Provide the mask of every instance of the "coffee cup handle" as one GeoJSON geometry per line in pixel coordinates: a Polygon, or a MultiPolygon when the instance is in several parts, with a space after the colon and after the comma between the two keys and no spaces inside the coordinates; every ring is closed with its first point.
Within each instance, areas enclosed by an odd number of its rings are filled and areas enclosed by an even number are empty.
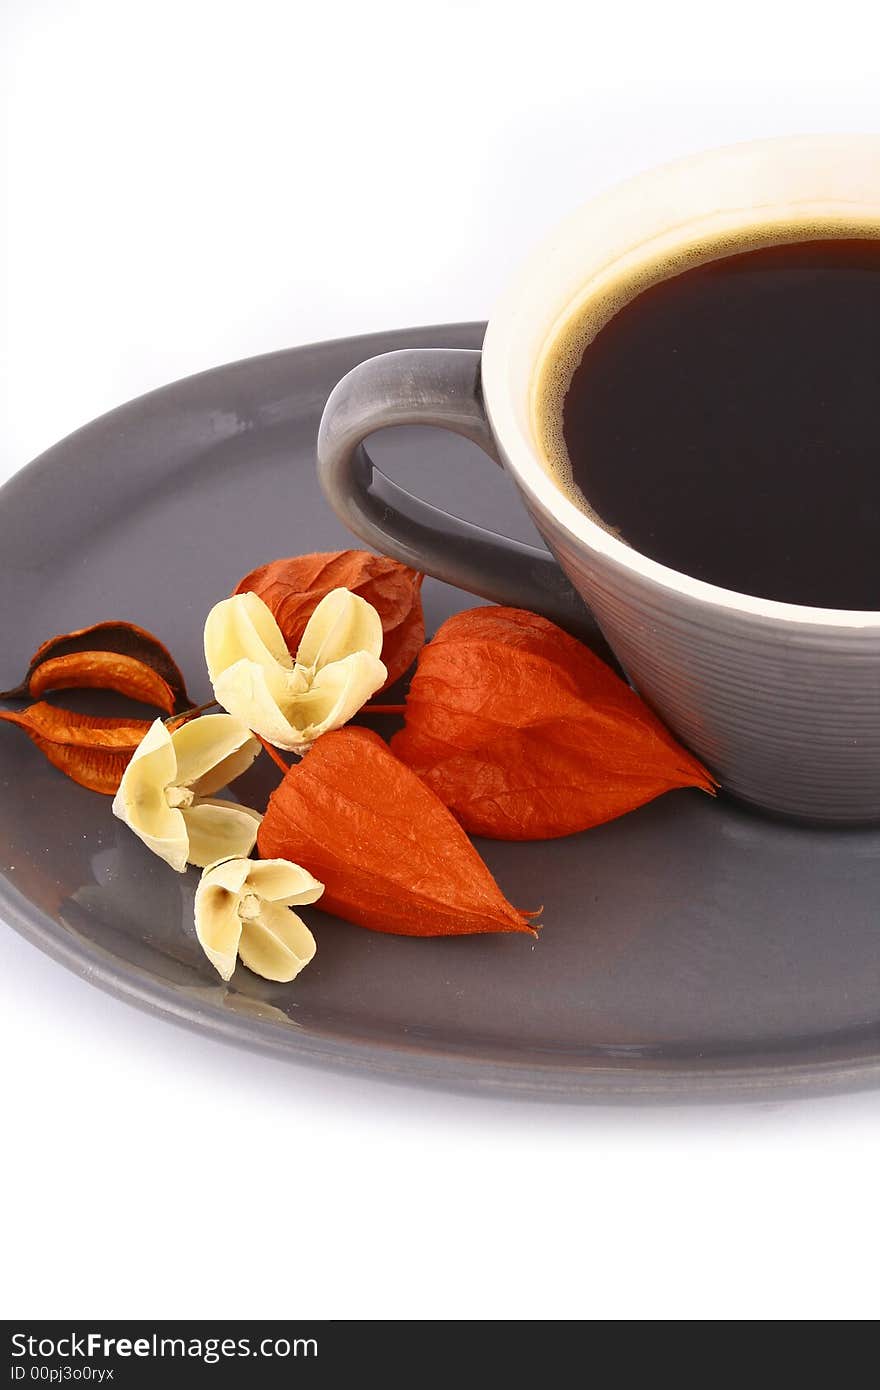
{"type": "Polygon", "coordinates": [[[445,428],[475,442],[496,464],[500,462],[483,402],[480,379],[481,351],[449,348],[414,348],[395,351],[361,362],[337,384],[325,406],[318,437],[318,474],[325,496],[342,522],[369,546],[431,576],[497,603],[536,611],[578,636],[606,658],[610,655],[598,625],[549,552],[494,533],[426,503],[396,485],[373,464],[362,442],[376,430],[399,425],[430,425],[445,428]]]}

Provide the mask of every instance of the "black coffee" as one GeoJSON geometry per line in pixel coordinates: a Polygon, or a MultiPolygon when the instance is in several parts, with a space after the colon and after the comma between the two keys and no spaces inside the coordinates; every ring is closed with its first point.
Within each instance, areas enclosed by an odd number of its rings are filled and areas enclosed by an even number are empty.
{"type": "Polygon", "coordinates": [[[644,289],[615,313],[584,350],[564,397],[561,426],[566,458],[555,460],[570,491],[635,549],[679,571],[737,591],[793,603],[849,609],[880,609],[880,238],[814,240],[754,249],[696,266],[644,289]]]}

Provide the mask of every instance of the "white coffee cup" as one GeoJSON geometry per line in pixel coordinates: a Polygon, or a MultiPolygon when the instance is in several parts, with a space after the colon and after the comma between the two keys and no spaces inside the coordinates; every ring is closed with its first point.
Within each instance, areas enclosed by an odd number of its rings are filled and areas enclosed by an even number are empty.
{"type": "Polygon", "coordinates": [[[543,242],[511,284],[490,320],[482,353],[456,349],[409,349],[363,362],[339,383],[326,405],[319,436],[319,473],[327,498],[351,530],[374,548],[483,597],[544,613],[601,647],[601,633],[636,688],[681,740],[708,764],[726,790],[758,806],[786,815],[834,824],[880,821],[880,613],[792,605],[723,589],[657,563],[605,529],[565,493],[542,456],[533,425],[534,390],[544,355],[565,321],[629,272],[684,247],[738,245],[744,228],[765,228],[767,241],[802,240],[805,226],[824,236],[855,225],[880,237],[880,136],[833,135],[786,138],[730,147],[675,163],[625,182],[585,204],[543,242]],[[407,495],[373,467],[362,445],[367,435],[391,424],[441,425],[473,440],[509,471],[552,554],[483,531],[407,495]]]}

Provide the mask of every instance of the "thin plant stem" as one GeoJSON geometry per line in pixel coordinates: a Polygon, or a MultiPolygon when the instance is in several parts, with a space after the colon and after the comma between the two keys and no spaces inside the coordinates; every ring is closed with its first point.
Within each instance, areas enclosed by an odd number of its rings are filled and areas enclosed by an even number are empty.
{"type": "Polygon", "coordinates": [[[165,725],[172,724],[181,725],[200,715],[206,711],[213,708],[220,708],[218,701],[212,699],[204,703],[179,713],[168,716],[164,721],[165,725]]]}
{"type": "Polygon", "coordinates": [[[286,763],[275,748],[265,739],[257,734],[255,736],[277,767],[286,775],[290,770],[290,765],[286,763]]]}

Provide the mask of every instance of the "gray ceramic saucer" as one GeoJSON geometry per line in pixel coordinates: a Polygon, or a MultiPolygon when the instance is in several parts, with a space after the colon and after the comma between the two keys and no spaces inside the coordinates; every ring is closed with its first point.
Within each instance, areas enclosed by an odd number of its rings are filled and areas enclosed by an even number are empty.
{"type": "MultiPolygon", "coordinates": [[[[569,839],[544,844],[480,846],[509,899],[522,906],[545,905],[541,942],[521,937],[415,940],[373,934],[312,911],[319,955],[293,986],[272,985],[239,968],[229,986],[222,985],[202,957],[191,927],[195,871],[181,878],[155,859],[110,814],[109,802],[64,780],[14,728],[0,725],[0,915],[41,948],[97,985],[152,1011],[234,1042],[298,1060],[354,1069],[369,1075],[543,1098],[676,1099],[789,1095],[867,1086],[880,1079],[880,831],[811,830],[778,823],[698,793],[677,792],[618,822],[569,839]]],[[[176,654],[195,697],[208,697],[200,646],[203,616],[243,573],[268,557],[353,544],[324,504],[314,477],[314,441],[322,405],[334,382],[360,359],[403,345],[478,346],[483,327],[460,325],[377,335],[289,350],[207,372],[132,402],[65,439],[0,491],[0,688],[18,681],[34,648],[49,635],[107,618],[129,618],[156,631],[176,654]]],[[[535,536],[505,479],[474,447],[445,433],[403,429],[376,441],[376,459],[419,495],[524,540],[535,536]]],[[[438,584],[425,584],[428,628],[473,599],[438,584]]],[[[251,805],[261,804],[277,777],[265,758],[238,786],[251,805]]]]}

